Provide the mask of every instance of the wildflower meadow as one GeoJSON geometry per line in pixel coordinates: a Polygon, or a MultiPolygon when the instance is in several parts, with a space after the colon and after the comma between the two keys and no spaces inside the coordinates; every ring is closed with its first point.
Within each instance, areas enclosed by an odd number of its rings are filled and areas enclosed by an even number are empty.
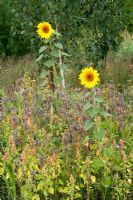
{"type": "Polygon", "coordinates": [[[0,69],[1,73],[0,104],[0,119],[1,123],[0,132],[0,200],[121,200],[133,200],[133,34],[132,19],[131,11],[132,1],[128,0],[122,1],[98,0],[70,1],[66,0],[60,1],[24,1],[3,0],[0,4],[0,69]]]}

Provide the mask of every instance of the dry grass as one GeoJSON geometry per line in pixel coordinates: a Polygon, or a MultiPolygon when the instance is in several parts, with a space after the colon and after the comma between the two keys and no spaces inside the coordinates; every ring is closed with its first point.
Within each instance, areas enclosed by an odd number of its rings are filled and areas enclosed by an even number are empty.
{"type": "Polygon", "coordinates": [[[28,73],[34,74],[35,71],[37,71],[37,66],[34,60],[33,56],[27,55],[16,59],[10,58],[5,59],[7,60],[0,60],[0,64],[1,74],[0,84],[3,88],[8,87],[14,87],[17,80],[21,78],[25,72],[30,72],[28,73]]]}
{"type": "Polygon", "coordinates": [[[132,84],[133,76],[133,63],[129,60],[124,60],[126,61],[116,59],[111,55],[109,55],[107,59],[106,66],[101,72],[102,80],[105,83],[113,83],[118,87],[122,88],[123,87],[127,87],[125,86],[130,85],[132,84]]]}

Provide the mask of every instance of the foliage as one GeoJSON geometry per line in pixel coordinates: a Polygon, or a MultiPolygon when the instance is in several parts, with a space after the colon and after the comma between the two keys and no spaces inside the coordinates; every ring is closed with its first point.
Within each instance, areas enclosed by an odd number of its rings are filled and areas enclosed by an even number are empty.
{"type": "Polygon", "coordinates": [[[2,133],[0,136],[1,143],[0,150],[0,182],[5,181],[6,189],[8,198],[15,199],[15,192],[16,194],[16,199],[54,199],[71,199],[95,199],[98,197],[102,199],[132,199],[133,175],[132,167],[133,163],[133,154],[132,147],[133,141],[132,132],[133,128],[132,119],[132,97],[133,87],[128,88],[122,94],[112,85],[101,86],[95,89],[95,101],[92,90],[86,96],[80,89],[68,92],[57,91],[53,94],[47,87],[43,89],[36,85],[36,81],[31,79],[26,73],[24,77],[18,84],[17,89],[11,97],[7,96],[6,92],[2,91],[2,133]],[[88,123],[84,130],[84,122],[89,118],[95,125],[88,129],[88,123]],[[51,102],[53,105],[53,111],[50,110],[51,102]],[[10,176],[10,172],[7,167],[10,167],[12,178],[10,176]],[[82,107],[85,101],[86,103],[82,112],[82,107]],[[105,131],[105,133],[101,132],[101,129],[105,131]],[[99,131],[96,129],[100,127],[99,131]],[[7,183],[10,184],[9,188],[7,183]]]}
{"type": "Polygon", "coordinates": [[[126,8],[125,6],[126,12],[126,18],[127,30],[131,33],[133,33],[133,16],[132,12],[133,8],[133,4],[132,0],[126,0],[126,8]]]}
{"type": "MultiPolygon", "coordinates": [[[[29,52],[34,52],[37,50],[39,41],[36,36],[35,31],[36,26],[40,20],[44,20],[48,21],[54,25],[58,27],[59,32],[63,34],[62,42],[65,49],[69,53],[73,55],[73,59],[80,58],[81,52],[86,52],[81,54],[85,57],[83,58],[92,62],[96,65],[98,65],[98,61],[106,57],[107,53],[110,48],[116,48],[119,44],[121,40],[121,34],[131,22],[131,14],[129,17],[130,0],[123,1],[119,0],[114,1],[106,0],[97,0],[99,1],[92,0],[88,2],[87,0],[83,0],[71,1],[67,0],[59,1],[46,0],[34,1],[33,0],[29,1],[23,0],[24,1],[14,0],[9,2],[2,5],[4,6],[3,13],[6,9],[6,17],[11,16],[9,22],[2,13],[2,18],[8,22],[8,28],[7,35],[5,35],[7,42],[8,47],[8,51],[4,49],[5,54],[11,54],[20,55],[25,54],[29,52]]],[[[2,29],[6,32],[5,22],[3,22],[2,29]]],[[[0,35],[2,35],[1,31],[0,35]]]]}
{"type": "Polygon", "coordinates": [[[87,48],[89,55],[89,56],[94,64],[97,65],[99,60],[101,60],[106,57],[107,54],[110,48],[114,49],[119,45],[121,38],[121,31],[124,29],[125,23],[125,1],[118,1],[120,0],[114,1],[103,1],[97,0],[99,1],[95,1],[91,0],[89,5],[87,1],[84,1],[83,6],[83,11],[86,17],[85,23],[87,27],[89,27],[90,31],[88,30],[90,33],[87,38],[89,37],[90,38],[88,42],[87,48]]]}
{"type": "Polygon", "coordinates": [[[122,60],[128,60],[132,61],[133,55],[133,40],[131,39],[126,39],[126,40],[122,42],[119,48],[115,54],[117,59],[122,60]]]}
{"type": "Polygon", "coordinates": [[[10,22],[11,24],[10,19],[11,14],[10,12],[9,5],[10,5],[8,0],[3,0],[1,1],[0,2],[0,55],[3,55],[8,54],[8,49],[9,51],[8,47],[9,43],[10,29],[11,29],[10,22]]]}

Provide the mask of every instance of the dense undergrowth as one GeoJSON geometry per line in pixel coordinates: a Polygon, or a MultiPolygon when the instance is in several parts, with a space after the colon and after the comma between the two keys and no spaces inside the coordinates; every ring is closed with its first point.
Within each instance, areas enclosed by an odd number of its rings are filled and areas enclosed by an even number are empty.
{"type": "Polygon", "coordinates": [[[1,91],[1,118],[2,122],[0,138],[0,198],[3,200],[9,199],[13,200],[18,199],[31,200],[49,200],[70,200],[76,199],[85,200],[102,200],[106,199],[115,200],[131,200],[133,195],[133,125],[132,121],[133,117],[132,109],[132,105],[133,90],[132,86],[128,87],[121,93],[117,90],[113,84],[102,85],[93,90],[88,91],[79,89],[72,89],[68,91],[63,91],[58,89],[53,93],[50,89],[46,87],[42,89],[39,85],[26,74],[23,79],[18,80],[14,93],[10,93],[10,91],[1,91]],[[93,97],[95,92],[95,102],[93,97]],[[86,120],[90,122],[85,124],[86,120]],[[93,122],[93,126],[89,125],[93,122]]]}

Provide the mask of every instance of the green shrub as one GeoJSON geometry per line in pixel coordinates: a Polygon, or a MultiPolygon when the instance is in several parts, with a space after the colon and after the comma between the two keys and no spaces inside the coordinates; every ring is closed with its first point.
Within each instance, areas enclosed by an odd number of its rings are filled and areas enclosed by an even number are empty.
{"type": "Polygon", "coordinates": [[[115,55],[116,55],[116,59],[121,60],[128,60],[133,62],[133,40],[132,39],[128,39],[128,37],[126,40],[122,42],[118,50],[115,55]]]}
{"type": "Polygon", "coordinates": [[[0,55],[4,56],[5,55],[8,53],[8,44],[10,39],[10,35],[11,25],[10,26],[11,20],[10,6],[10,2],[7,0],[1,0],[0,3],[0,55]]]}

